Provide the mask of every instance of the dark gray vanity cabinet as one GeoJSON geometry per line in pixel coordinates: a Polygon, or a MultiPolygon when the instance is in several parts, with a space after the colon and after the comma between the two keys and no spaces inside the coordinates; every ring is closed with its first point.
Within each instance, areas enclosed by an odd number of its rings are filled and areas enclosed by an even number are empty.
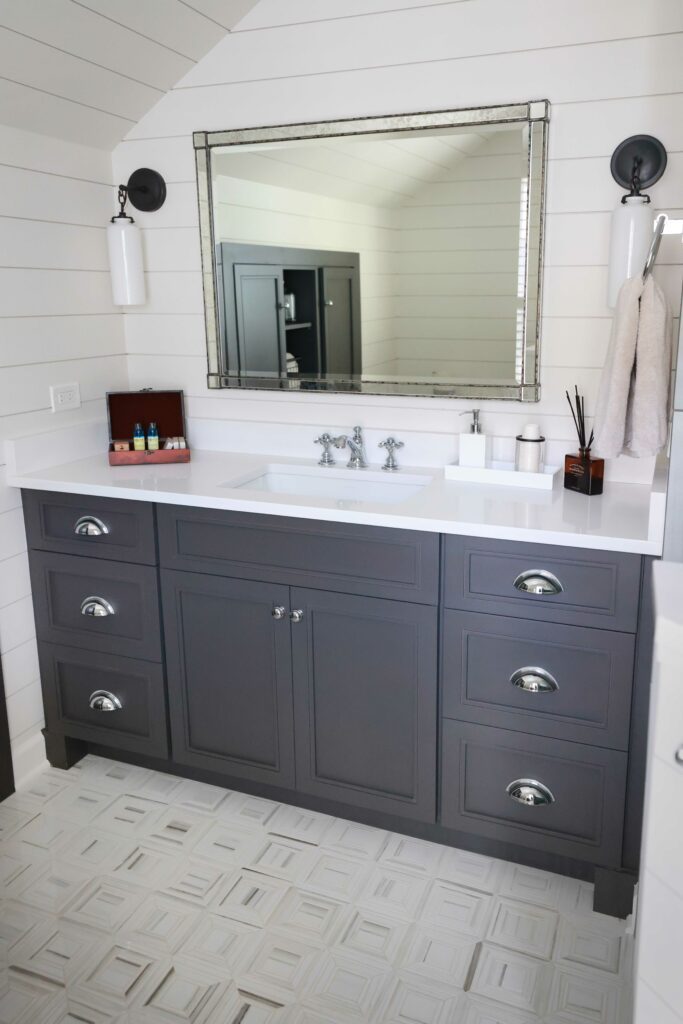
{"type": "Polygon", "coordinates": [[[171,729],[174,759],[180,763],[233,776],[293,788],[295,783],[292,699],[291,645],[288,614],[289,594],[286,586],[162,569],[162,589],[171,729]]]}
{"type": "Polygon", "coordinates": [[[241,372],[254,375],[280,374],[285,372],[286,356],[283,273],[279,267],[235,264],[233,268],[234,277],[236,332],[241,372]]]}
{"type": "Polygon", "coordinates": [[[428,822],[436,821],[436,791],[437,609],[429,606],[292,588],[292,606],[299,621],[292,625],[297,782],[300,791],[344,803],[428,822]]]}

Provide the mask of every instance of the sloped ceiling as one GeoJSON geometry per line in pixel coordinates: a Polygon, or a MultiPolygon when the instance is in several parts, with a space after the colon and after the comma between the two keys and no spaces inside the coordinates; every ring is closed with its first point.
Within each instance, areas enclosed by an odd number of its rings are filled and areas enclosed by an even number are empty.
{"type": "Polygon", "coordinates": [[[0,123],[110,151],[142,116],[169,90],[252,8],[258,0],[0,0],[0,123]]]}

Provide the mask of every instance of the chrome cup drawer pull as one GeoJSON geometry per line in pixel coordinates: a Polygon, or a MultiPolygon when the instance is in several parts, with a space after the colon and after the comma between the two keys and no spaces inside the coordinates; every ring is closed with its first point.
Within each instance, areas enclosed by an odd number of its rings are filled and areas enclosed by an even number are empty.
{"type": "Polygon", "coordinates": [[[528,693],[539,694],[556,693],[559,689],[559,685],[554,677],[543,668],[527,666],[518,669],[510,677],[510,684],[528,693]]]}
{"type": "Polygon", "coordinates": [[[109,534],[109,528],[104,522],[95,516],[86,515],[79,518],[76,522],[74,528],[74,533],[79,536],[99,536],[109,534]]]}
{"type": "Polygon", "coordinates": [[[98,617],[105,617],[115,615],[115,611],[111,603],[102,597],[94,596],[85,597],[81,604],[81,613],[83,616],[98,617]]]}
{"type": "Polygon", "coordinates": [[[514,581],[514,586],[519,592],[540,595],[560,594],[563,590],[563,587],[557,576],[546,570],[528,570],[519,574],[514,581]]]}
{"type": "Polygon", "coordinates": [[[506,792],[513,800],[522,805],[531,807],[543,805],[549,805],[555,802],[554,796],[548,787],[536,780],[532,779],[518,779],[509,783],[506,788],[506,792]]]}
{"type": "Polygon", "coordinates": [[[96,690],[89,696],[89,706],[92,710],[104,712],[112,712],[122,709],[122,704],[119,698],[114,694],[109,691],[101,690],[96,690]]]}

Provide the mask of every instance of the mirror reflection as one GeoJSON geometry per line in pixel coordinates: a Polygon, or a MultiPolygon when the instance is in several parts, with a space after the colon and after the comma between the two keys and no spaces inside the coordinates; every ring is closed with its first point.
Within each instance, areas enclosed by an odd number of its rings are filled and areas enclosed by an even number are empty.
{"type": "Polygon", "coordinates": [[[497,387],[535,383],[537,297],[540,253],[545,122],[523,120],[516,123],[485,123],[468,126],[213,146],[210,159],[213,244],[219,343],[224,373],[244,380],[287,381],[290,388],[318,381],[497,387]]]}

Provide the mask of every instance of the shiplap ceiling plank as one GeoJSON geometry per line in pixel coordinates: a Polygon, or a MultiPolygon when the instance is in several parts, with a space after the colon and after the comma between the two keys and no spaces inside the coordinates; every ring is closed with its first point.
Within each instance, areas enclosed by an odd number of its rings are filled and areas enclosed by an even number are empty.
{"type": "MultiPolygon", "coordinates": [[[[290,0],[286,5],[280,0],[260,0],[259,4],[245,18],[237,30],[250,30],[325,20],[331,18],[364,16],[401,9],[439,6],[448,3],[452,5],[473,3],[477,0],[345,0],[343,15],[339,15],[339,6],[336,0],[290,0]]],[[[219,0],[204,0],[203,6],[215,6],[219,0]]],[[[189,0],[194,6],[198,6],[198,0],[189,0]]]]}
{"type": "Polygon", "coordinates": [[[173,0],[71,0],[0,0],[0,124],[110,150],[226,33],[257,0],[214,0],[210,3],[173,0]]]}

